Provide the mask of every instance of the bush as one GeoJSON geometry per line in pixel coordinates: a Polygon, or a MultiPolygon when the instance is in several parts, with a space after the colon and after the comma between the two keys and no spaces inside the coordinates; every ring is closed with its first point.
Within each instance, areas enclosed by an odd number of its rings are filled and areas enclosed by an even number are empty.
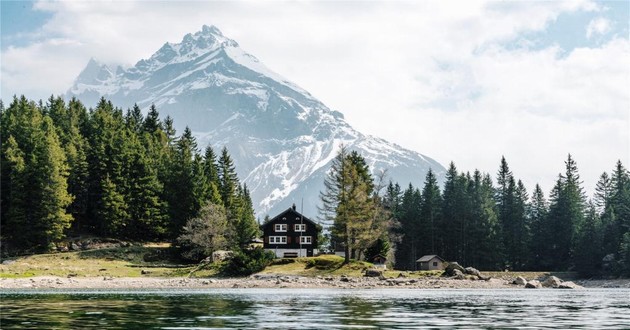
{"type": "Polygon", "coordinates": [[[261,248],[254,248],[256,249],[235,252],[233,258],[225,263],[222,269],[222,274],[229,276],[246,276],[264,270],[267,266],[271,264],[275,257],[274,253],[270,251],[266,251],[261,248]]]}

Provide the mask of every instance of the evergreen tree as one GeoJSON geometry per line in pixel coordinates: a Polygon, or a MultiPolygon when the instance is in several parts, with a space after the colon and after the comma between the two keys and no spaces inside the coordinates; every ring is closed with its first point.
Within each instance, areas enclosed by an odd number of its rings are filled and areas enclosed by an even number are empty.
{"type": "Polygon", "coordinates": [[[577,229],[581,225],[584,218],[585,202],[585,198],[577,170],[577,166],[570,154],[565,164],[566,164],[566,171],[564,176],[560,176],[551,198],[551,202],[549,216],[550,229],[553,234],[554,239],[551,248],[551,256],[555,262],[555,270],[565,270],[569,268],[573,259],[573,251],[577,229]]]}
{"type": "Polygon", "coordinates": [[[543,192],[540,186],[536,184],[534,191],[532,195],[528,214],[531,230],[530,253],[529,251],[530,259],[529,263],[530,269],[537,270],[542,270],[551,269],[554,261],[551,257],[551,249],[552,235],[548,221],[548,205],[543,192]]]}
{"type": "Polygon", "coordinates": [[[592,276],[598,274],[601,270],[601,264],[603,256],[602,245],[602,232],[601,223],[594,204],[589,203],[585,219],[578,230],[576,235],[575,252],[575,269],[583,276],[592,276]]]}
{"type": "Polygon", "coordinates": [[[373,243],[374,236],[371,232],[373,228],[375,215],[374,200],[372,196],[374,185],[364,159],[356,153],[348,153],[343,145],[333,162],[331,168],[324,182],[325,191],[320,194],[323,206],[320,211],[325,219],[333,222],[332,232],[333,242],[344,247],[345,253],[345,263],[349,262],[351,256],[356,256],[373,243]]]}
{"type": "Polygon", "coordinates": [[[219,168],[218,168],[216,156],[211,146],[207,146],[205,152],[204,159],[203,168],[205,179],[208,185],[208,189],[205,193],[205,199],[210,201],[215,204],[219,205],[223,204],[221,195],[219,189],[220,184],[219,175],[219,168]]]}
{"type": "Polygon", "coordinates": [[[438,225],[441,214],[440,213],[440,209],[442,202],[442,198],[437,180],[432,170],[430,168],[425,179],[424,185],[421,196],[420,212],[420,216],[425,224],[424,229],[426,230],[425,243],[421,252],[423,254],[437,254],[438,229],[438,225]]]}
{"type": "Polygon", "coordinates": [[[199,161],[195,159],[197,152],[197,146],[196,141],[188,127],[187,127],[181,137],[177,140],[173,156],[170,162],[168,173],[168,180],[165,185],[164,190],[165,190],[164,199],[168,202],[170,220],[169,233],[169,237],[174,239],[180,235],[182,229],[188,220],[197,216],[203,201],[196,186],[199,180],[203,180],[199,166],[199,161]]]}

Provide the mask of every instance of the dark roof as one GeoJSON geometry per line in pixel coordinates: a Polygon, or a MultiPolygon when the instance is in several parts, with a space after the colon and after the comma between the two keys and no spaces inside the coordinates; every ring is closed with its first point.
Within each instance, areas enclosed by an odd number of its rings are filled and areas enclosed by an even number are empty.
{"type": "Polygon", "coordinates": [[[294,207],[291,207],[286,210],[282,212],[261,226],[263,229],[269,224],[279,220],[291,213],[295,213],[295,217],[301,217],[301,220],[305,223],[309,223],[315,226],[319,226],[317,223],[311,220],[297,211],[294,207]]]}
{"type": "Polygon", "coordinates": [[[438,258],[439,259],[443,262],[445,261],[444,259],[436,255],[427,255],[423,256],[415,262],[428,262],[434,258],[438,258]]]}

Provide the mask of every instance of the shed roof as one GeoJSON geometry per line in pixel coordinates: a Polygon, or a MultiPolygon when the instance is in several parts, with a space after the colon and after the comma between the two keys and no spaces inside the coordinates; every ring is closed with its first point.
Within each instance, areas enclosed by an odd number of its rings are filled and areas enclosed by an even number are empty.
{"type": "Polygon", "coordinates": [[[433,259],[436,258],[440,259],[443,263],[445,260],[437,255],[424,255],[419,259],[415,262],[428,262],[433,259]]]}

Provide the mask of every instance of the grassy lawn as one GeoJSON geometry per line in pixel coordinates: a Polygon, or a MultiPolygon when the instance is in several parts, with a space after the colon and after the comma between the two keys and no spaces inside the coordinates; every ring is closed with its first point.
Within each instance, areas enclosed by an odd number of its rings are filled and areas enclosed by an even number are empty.
{"type": "Polygon", "coordinates": [[[178,265],[168,260],[168,247],[163,245],[154,245],[137,246],[58,253],[33,255],[16,258],[13,263],[6,265],[0,265],[0,278],[8,278],[42,276],[78,276],[89,277],[100,276],[123,277],[155,276],[159,277],[186,276],[196,266],[178,265]],[[144,269],[147,274],[140,274],[144,269]]]}
{"type": "MultiPolygon", "coordinates": [[[[275,274],[305,276],[339,276],[344,275],[354,277],[362,277],[364,269],[373,267],[372,263],[361,261],[356,261],[352,260],[349,264],[343,265],[344,258],[332,255],[323,255],[318,257],[304,258],[278,259],[271,265],[266,268],[261,274],[275,274]]],[[[429,271],[423,272],[404,272],[393,270],[384,271],[384,276],[389,277],[396,277],[402,273],[408,277],[418,277],[439,276],[442,272],[429,271]]]]}
{"type": "MultiPolygon", "coordinates": [[[[65,277],[69,276],[90,277],[139,277],[143,276],[158,277],[184,277],[191,276],[199,278],[216,276],[220,274],[218,265],[211,265],[198,270],[197,265],[181,265],[172,260],[168,244],[160,244],[152,243],[141,246],[133,246],[121,248],[113,248],[26,256],[15,259],[13,263],[6,265],[0,265],[0,278],[18,278],[38,276],[56,276],[65,277]]],[[[277,259],[259,274],[273,274],[314,277],[319,276],[341,276],[362,277],[364,269],[373,267],[371,263],[360,261],[352,261],[348,264],[343,265],[343,258],[331,254],[307,258],[293,258],[277,259]]],[[[576,278],[575,273],[529,272],[490,272],[482,271],[482,275],[507,280],[511,280],[518,276],[522,276],[528,280],[554,275],[564,280],[572,280],[576,278]]],[[[442,271],[408,271],[386,270],[384,276],[390,278],[397,277],[401,274],[409,278],[440,277],[442,271]]]]}

